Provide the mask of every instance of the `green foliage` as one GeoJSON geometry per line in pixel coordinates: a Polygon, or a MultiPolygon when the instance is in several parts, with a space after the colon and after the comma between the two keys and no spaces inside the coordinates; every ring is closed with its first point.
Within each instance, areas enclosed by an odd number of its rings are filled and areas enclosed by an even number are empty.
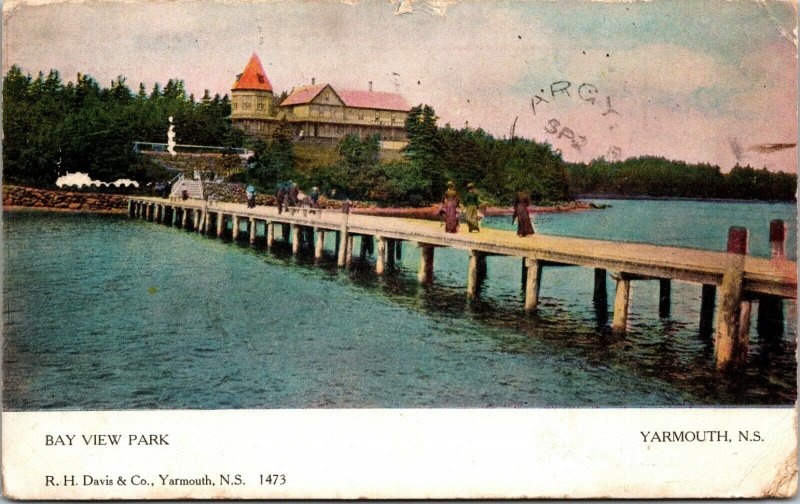
{"type": "Polygon", "coordinates": [[[570,186],[575,193],[628,196],[753,199],[766,200],[794,200],[796,187],[796,175],[770,172],[765,169],[757,170],[750,167],[735,166],[728,175],[721,173],[719,167],[706,164],[690,164],[680,161],[674,161],[659,157],[639,157],[616,162],[609,162],[602,159],[586,164],[574,164],[569,167],[570,186]]]}
{"type": "Polygon", "coordinates": [[[42,72],[35,79],[25,74],[15,65],[8,70],[3,83],[3,126],[5,134],[3,144],[4,178],[7,182],[38,186],[51,186],[61,173],[81,171],[101,180],[112,180],[122,177],[133,178],[145,182],[163,174],[138,158],[131,148],[134,141],[167,142],[168,117],[173,116],[177,143],[207,145],[242,146],[244,139],[243,133],[230,126],[230,102],[227,96],[204,99],[198,104],[187,98],[183,81],[171,78],[163,88],[157,83],[149,94],[142,83],[133,94],[122,75],[112,80],[109,87],[103,89],[91,76],[78,74],[74,82],[62,83],[59,73],[53,69],[46,77],[42,72]]]}
{"type": "Polygon", "coordinates": [[[261,191],[267,193],[272,193],[277,183],[295,177],[295,170],[296,164],[290,132],[285,124],[280,126],[271,141],[257,140],[252,147],[254,154],[250,159],[248,172],[244,177],[240,177],[241,181],[252,183],[261,191]]]}

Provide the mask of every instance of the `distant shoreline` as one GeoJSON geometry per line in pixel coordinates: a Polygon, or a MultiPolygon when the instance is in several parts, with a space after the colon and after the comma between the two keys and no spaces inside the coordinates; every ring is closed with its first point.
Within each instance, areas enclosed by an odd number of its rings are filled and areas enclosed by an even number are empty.
{"type": "Polygon", "coordinates": [[[576,200],[642,200],[665,201],[673,200],[676,201],[702,201],[718,203],[765,203],[769,204],[784,203],[796,204],[797,202],[793,200],[769,200],[747,199],[719,198],[698,198],[688,197],[666,196],[632,195],[596,194],[580,194],[576,196],[576,200]]]}

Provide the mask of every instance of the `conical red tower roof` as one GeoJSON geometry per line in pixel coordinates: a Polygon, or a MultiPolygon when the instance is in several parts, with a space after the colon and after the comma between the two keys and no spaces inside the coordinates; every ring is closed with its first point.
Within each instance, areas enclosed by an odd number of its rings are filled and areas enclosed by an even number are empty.
{"type": "Polygon", "coordinates": [[[235,90],[254,90],[271,91],[273,90],[270,82],[266,75],[260,60],[254,51],[243,73],[237,79],[232,89],[235,90]]]}

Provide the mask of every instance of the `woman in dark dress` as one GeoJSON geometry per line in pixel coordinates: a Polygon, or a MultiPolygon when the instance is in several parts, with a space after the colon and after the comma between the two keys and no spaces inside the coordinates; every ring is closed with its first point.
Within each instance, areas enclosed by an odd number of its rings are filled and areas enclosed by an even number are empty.
{"type": "Polygon", "coordinates": [[[528,208],[530,204],[530,200],[527,194],[522,191],[518,192],[516,200],[513,205],[512,225],[516,219],[518,223],[518,228],[517,232],[518,236],[522,237],[534,234],[535,232],[530,219],[528,208]]]}
{"type": "Polygon", "coordinates": [[[459,226],[459,212],[458,214],[459,199],[453,182],[448,182],[447,186],[448,188],[445,193],[442,210],[440,211],[444,214],[445,224],[445,232],[452,233],[457,233],[459,226]]]}

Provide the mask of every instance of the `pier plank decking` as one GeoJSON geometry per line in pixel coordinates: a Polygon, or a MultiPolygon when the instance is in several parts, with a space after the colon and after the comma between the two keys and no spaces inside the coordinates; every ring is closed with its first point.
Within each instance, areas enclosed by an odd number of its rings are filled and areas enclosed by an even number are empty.
{"type": "Polygon", "coordinates": [[[440,223],[434,221],[344,213],[339,210],[291,209],[280,214],[275,206],[248,207],[242,204],[147,197],[130,197],[128,210],[130,215],[174,225],[222,235],[227,220],[233,221],[232,239],[238,239],[241,223],[246,223],[249,242],[255,243],[259,223],[264,223],[267,248],[271,247],[276,237],[275,225],[289,226],[279,236],[291,236],[293,253],[298,253],[301,233],[306,230],[315,243],[314,254],[317,259],[322,257],[322,245],[326,233],[336,233],[338,266],[349,266],[352,258],[353,236],[375,237],[376,273],[381,274],[394,264],[394,256],[404,240],[414,242],[421,247],[420,282],[427,283],[433,280],[435,247],[457,248],[470,252],[469,270],[467,274],[467,294],[471,299],[478,295],[481,276],[485,274],[485,257],[493,255],[519,257],[523,262],[524,307],[529,313],[537,308],[542,267],[551,266],[576,266],[595,268],[595,303],[605,304],[606,271],[612,272],[617,283],[612,328],[615,332],[625,332],[633,280],[660,280],[659,316],[668,316],[671,279],[702,284],[703,292],[700,326],[710,330],[716,290],[721,289],[715,342],[718,369],[738,368],[746,358],[751,302],[766,298],[782,310],[781,299],[797,299],[797,270],[795,262],[784,259],[782,243],[773,245],[773,259],[746,256],[747,230],[731,229],[733,239],[741,241],[728,246],[731,253],[688,248],[543,235],[539,234],[521,238],[512,231],[483,228],[480,233],[468,233],[465,225],[456,233],[445,233],[440,223]]]}

